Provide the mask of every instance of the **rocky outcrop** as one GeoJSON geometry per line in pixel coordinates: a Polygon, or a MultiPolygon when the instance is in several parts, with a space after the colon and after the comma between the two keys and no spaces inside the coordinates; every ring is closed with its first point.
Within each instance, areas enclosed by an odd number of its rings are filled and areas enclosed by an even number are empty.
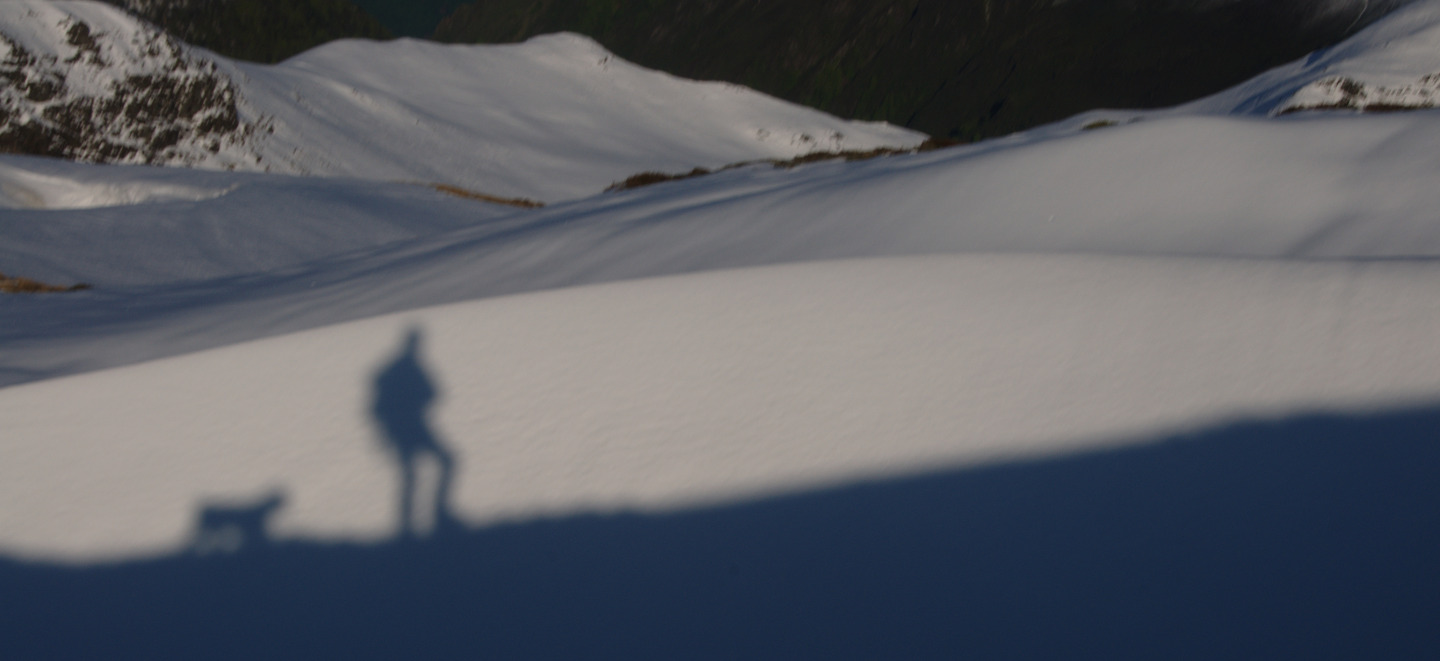
{"type": "Polygon", "coordinates": [[[135,21],[115,10],[95,5],[6,2],[0,8],[6,20],[0,22],[0,152],[48,156],[88,162],[227,166],[256,163],[244,146],[257,127],[242,120],[237,104],[239,97],[235,84],[211,61],[191,52],[189,47],[151,26],[135,21]],[[96,25],[84,19],[88,12],[90,18],[112,19],[96,25]]]}
{"type": "Polygon", "coordinates": [[[1411,83],[1389,86],[1369,84],[1349,77],[1331,77],[1316,81],[1299,90],[1276,114],[1281,114],[1317,110],[1345,110],[1363,112],[1392,112],[1435,108],[1440,98],[1440,73],[1426,75],[1411,83]]]}

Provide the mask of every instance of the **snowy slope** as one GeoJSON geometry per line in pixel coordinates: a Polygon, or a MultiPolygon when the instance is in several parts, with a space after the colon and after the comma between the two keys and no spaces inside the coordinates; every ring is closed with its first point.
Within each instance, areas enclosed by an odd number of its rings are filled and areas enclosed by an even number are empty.
{"type": "Polygon", "coordinates": [[[1234,88],[1182,107],[1183,112],[1210,112],[1256,114],[1273,114],[1309,109],[1391,110],[1435,107],[1440,58],[1440,6],[1428,0],[1420,0],[1401,7],[1342,43],[1290,64],[1279,67],[1234,88]]]}
{"type": "Polygon", "coordinates": [[[644,69],[617,58],[586,37],[559,33],[508,46],[447,46],[406,39],[385,43],[342,41],[325,45],[273,67],[232,64],[244,96],[274,124],[274,133],[259,143],[258,152],[273,171],[446,182],[505,196],[555,201],[583,197],[641,171],[683,171],[756,159],[785,158],[810,152],[917,145],[925,136],[884,124],[844,121],[725,83],[699,83],[644,69]]]}
{"type": "MultiPolygon", "coordinates": [[[[454,198],[400,182],[91,166],[18,157],[0,159],[0,272],[97,288],[76,294],[0,298],[0,592],[0,638],[35,656],[293,656],[509,658],[960,658],[1164,658],[1433,657],[1439,576],[1435,428],[1440,397],[1440,226],[1436,220],[1440,113],[1271,115],[1309,81],[1276,72],[1231,93],[1096,131],[1081,125],[1125,113],[1104,110],[1005,139],[918,155],[781,170],[761,166],[524,210],[454,198]],[[416,453],[417,535],[404,534],[405,447],[416,453]]],[[[563,36],[509,49],[462,51],[570,71],[586,44],[563,36]]],[[[276,136],[330,112],[335,126],[385,115],[341,110],[355,94],[338,87],[314,113],[275,118],[276,136]]],[[[281,91],[307,67],[342,69],[322,49],[238,84],[281,91]]],[[[1336,48],[1364,61],[1387,34],[1440,4],[1427,0],[1336,48]]],[[[399,62],[449,51],[403,41],[387,46],[399,62]]],[[[594,114],[601,134],[627,135],[625,118],[594,114]]],[[[570,145],[555,153],[619,162],[570,145]]]]}
{"type": "MultiPolygon", "coordinates": [[[[68,246],[83,241],[34,230],[49,213],[72,218],[56,225],[72,232],[96,218],[98,237],[113,234],[102,219],[133,214],[124,210],[94,210],[83,216],[36,210],[9,222],[23,242],[0,246],[2,271],[56,283],[89,282],[98,289],[74,298],[0,299],[17,320],[0,330],[0,382],[8,383],[117,365],[427,305],[598,282],[805,260],[936,253],[1063,252],[1280,258],[1427,258],[1440,254],[1440,233],[1430,212],[1440,204],[1434,185],[1440,126],[1428,114],[1278,120],[1179,116],[1054,139],[948,150],[907,158],[825,164],[795,170],[745,169],[532,211],[517,211],[482,223],[272,273],[257,273],[240,283],[168,283],[163,273],[238,272],[221,251],[208,266],[194,251],[176,251],[173,267],[164,253],[153,254],[144,266],[103,254],[103,244],[72,255],[68,246]],[[90,340],[97,331],[108,334],[106,344],[90,340]]],[[[222,217],[234,206],[254,236],[291,237],[292,214],[251,215],[245,191],[285,190],[267,183],[203,203],[172,203],[168,208],[211,207],[222,217]]],[[[343,208],[348,188],[295,206],[315,223],[356,214],[343,208]]],[[[130,228],[135,242],[167,242],[164,224],[130,228]]],[[[475,204],[477,218],[492,207],[475,204]]]]}
{"type": "Polygon", "coordinates": [[[351,40],[331,43],[275,66],[235,62],[179,43],[113,7],[95,2],[0,2],[0,75],[0,141],[15,150],[97,162],[144,163],[451,184],[496,195],[554,201],[588,195],[640,171],[715,167],[740,161],[789,157],[814,151],[917,145],[925,136],[883,124],[845,121],[728,84],[687,81],[620,61],[588,38],[555,34],[512,46],[447,46],[410,40],[382,43],[351,40]]]}
{"type": "Polygon", "coordinates": [[[449,230],[478,226],[511,213],[514,208],[466,200],[412,184],[203,171],[194,169],[87,165],[29,157],[0,156],[0,260],[5,272],[39,278],[92,280],[110,288],[133,285],[183,282],[270,272],[329,256],[449,230]]]}
{"type": "MultiPolygon", "coordinates": [[[[111,366],[432,304],[595,282],[801,260],[949,252],[1089,252],[1261,257],[1428,257],[1440,248],[1429,210],[1436,207],[1434,150],[1440,137],[1430,115],[1288,119],[1214,118],[1192,108],[1101,131],[1074,132],[1075,121],[998,141],[913,157],[775,171],[760,166],[623,194],[600,196],[537,212],[462,205],[413,187],[375,187],[359,182],[302,183],[295,180],[126,171],[126,175],[19,159],[1,172],[11,205],[34,204],[41,189],[88,204],[95,181],[112,178],[99,202],[152,195],[134,190],[165,190],[186,199],[143,205],[144,217],[127,208],[9,213],[4,220],[9,241],[0,245],[3,272],[54,282],[90,282],[100,289],[77,298],[3,301],[18,318],[3,330],[3,383],[111,366]],[[243,283],[186,285],[156,296],[154,287],[202,278],[247,275],[243,283]],[[88,341],[93,334],[119,328],[105,344],[88,341]]],[[[1420,3],[1375,25],[1355,42],[1374,45],[1373,33],[1407,25],[1434,3],[1420,3]]],[[[401,51],[429,46],[399,43],[401,51]]]]}
{"type": "Polygon", "coordinates": [[[627,282],[430,308],[159,361],[0,391],[0,418],[6,430],[0,485],[0,542],[12,554],[79,561],[171,551],[189,544],[196,503],[252,500],[270,491],[285,492],[287,505],[273,520],[278,538],[384,540],[396,535],[395,476],[368,411],[381,368],[396,358],[408,328],[423,334],[419,360],[442,394],[433,425],[459,466],[451,508],[467,526],[582,511],[664,510],[984,462],[1089,450],[1247,417],[1279,418],[1316,410],[1366,411],[1433,400],[1440,391],[1440,348],[1432,338],[1440,318],[1440,267],[1427,263],[1301,263],[1051,256],[940,256],[928,258],[826,262],[627,282]]]}

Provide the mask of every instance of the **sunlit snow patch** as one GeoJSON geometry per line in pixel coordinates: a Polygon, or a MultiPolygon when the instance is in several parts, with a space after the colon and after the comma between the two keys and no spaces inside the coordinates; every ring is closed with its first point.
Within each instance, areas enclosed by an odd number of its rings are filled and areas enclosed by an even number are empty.
{"type": "Polygon", "coordinates": [[[29,172],[11,165],[0,163],[0,208],[19,209],[82,209],[140,204],[148,202],[197,201],[218,198],[236,187],[199,187],[159,181],[84,181],[72,178],[29,172]]]}

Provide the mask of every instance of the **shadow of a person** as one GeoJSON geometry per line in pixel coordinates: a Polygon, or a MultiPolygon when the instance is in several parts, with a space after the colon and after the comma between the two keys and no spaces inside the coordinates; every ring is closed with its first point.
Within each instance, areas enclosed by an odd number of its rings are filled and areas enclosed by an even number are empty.
{"type": "Polygon", "coordinates": [[[449,496],[455,464],[454,458],[432,431],[427,419],[428,410],[439,394],[419,359],[422,337],[421,330],[412,328],[408,333],[400,353],[375,376],[371,413],[381,433],[382,440],[394,454],[401,473],[399,512],[401,536],[412,538],[420,533],[415,511],[419,487],[416,463],[427,454],[439,466],[439,475],[433,495],[433,522],[436,533],[454,529],[455,522],[449,509],[449,496]]]}

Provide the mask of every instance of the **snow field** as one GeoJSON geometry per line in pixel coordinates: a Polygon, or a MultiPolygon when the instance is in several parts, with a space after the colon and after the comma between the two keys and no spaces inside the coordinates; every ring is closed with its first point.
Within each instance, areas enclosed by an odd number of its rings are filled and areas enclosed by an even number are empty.
{"type": "Polygon", "coordinates": [[[330,256],[457,229],[477,227],[512,213],[512,208],[460,199],[414,184],[200,171],[171,168],[83,165],[30,157],[0,156],[0,209],[11,206],[0,214],[0,263],[11,272],[41,279],[103,283],[107,289],[191,282],[280,271],[330,256]]]}
{"type": "Polygon", "coordinates": [[[470,527],[586,511],[666,511],[934,470],[1106,448],[1230,421],[1336,411],[1362,414],[1437,401],[1440,359],[1432,338],[1440,312],[1436,115],[1263,118],[1320,74],[1318,58],[1365,54],[1406,35],[1426,37],[1433,3],[1419,3],[1336,49],[1216,97],[1101,131],[1076,130],[1106,110],[1001,140],[921,155],[777,171],[760,166],[613,195],[590,194],[629,174],[800,153],[826,145],[856,149],[919,138],[887,127],[848,124],[721,85],[684,82],[618,62],[581,37],[560,34],[501,49],[337,42],[272,68],[222,62],[246,91],[245,111],[275,127],[257,145],[278,170],[362,177],[368,180],[86,167],[9,157],[0,162],[0,267],[33,278],[96,283],[96,291],[63,297],[0,299],[0,454],[0,553],[29,559],[83,563],[183,551],[205,502],[246,502],[277,489],[287,497],[271,532],[280,540],[388,541],[396,534],[395,475],[367,409],[377,372],[412,327],[423,335],[423,366],[442,391],[434,431],[459,460],[453,510],[470,527]],[[441,196],[421,186],[376,180],[459,183],[489,193],[568,201],[533,213],[441,196]]]}
{"type": "Polygon", "coordinates": [[[272,532],[277,538],[382,541],[394,535],[396,475],[367,413],[376,374],[411,328],[422,332],[421,364],[441,390],[434,431],[456,456],[460,474],[451,507],[471,526],[583,511],[662,510],[1001,460],[1078,452],[1238,419],[1279,418],[1321,410],[1363,412],[1432,401],[1440,389],[1440,352],[1432,338],[1440,318],[1440,268],[1426,263],[1322,263],[991,254],[822,262],[624,282],[428,308],[111,370],[9,388],[0,399],[0,424],[6,431],[0,485],[0,548],[13,555],[80,562],[183,550],[199,503],[251,499],[277,489],[287,495],[272,532]]]}
{"type": "Polygon", "coordinates": [[[244,182],[236,191],[210,201],[146,206],[150,221],[138,222],[134,207],[72,212],[28,211],[0,220],[11,239],[0,246],[5,271],[51,282],[88,282],[100,288],[82,297],[0,301],[16,320],[0,331],[0,384],[109,367],[430,305],[618,280],[811,260],[945,253],[1094,253],[1302,259],[1423,258],[1440,254],[1440,229],[1435,224],[1440,129],[1429,112],[1400,115],[1281,119],[1173,117],[1063,137],[1037,138],[851,164],[831,163],[784,171],[754,167],[526,212],[442,196],[418,187],[254,176],[174,180],[198,187],[244,182]]]}
{"type": "Polygon", "coordinates": [[[52,658],[922,658],[1426,658],[1433,655],[1437,572],[1433,430],[1440,422],[1438,115],[1274,114],[1329,71],[1316,61],[1356,62],[1425,32],[1430,0],[1334,49],[1192,106],[1154,112],[1098,111],[995,141],[918,155],[778,170],[759,165],[612,195],[593,192],[637,170],[671,170],[827,145],[886,136],[722,86],[679,81],[612,60],[586,40],[562,34],[500,49],[339,42],[271,68],[220,62],[247,92],[243,107],[274,170],[359,178],[86,165],[0,156],[0,272],[96,288],[66,295],[0,296],[0,594],[0,641],[13,656],[52,658]],[[531,212],[437,194],[433,182],[560,202],[531,212]],[[419,525],[407,528],[400,509],[410,496],[419,525]]]}

